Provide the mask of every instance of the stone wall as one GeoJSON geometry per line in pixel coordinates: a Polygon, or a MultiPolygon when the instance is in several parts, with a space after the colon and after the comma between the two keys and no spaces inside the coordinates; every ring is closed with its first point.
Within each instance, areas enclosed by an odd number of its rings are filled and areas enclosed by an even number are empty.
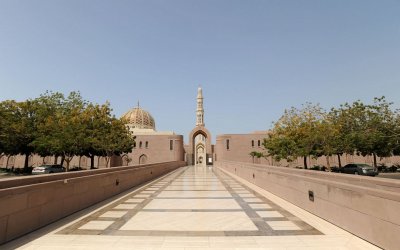
{"type": "MultiPolygon", "coordinates": [[[[255,163],[266,165],[282,166],[299,167],[303,167],[304,158],[300,157],[291,162],[289,162],[282,160],[278,162],[271,157],[252,158],[249,154],[254,151],[262,152],[266,155],[268,154],[262,144],[267,135],[267,131],[259,131],[247,134],[228,134],[218,135],[216,139],[216,161],[221,160],[240,162],[255,163]]],[[[373,164],[373,156],[349,155],[345,154],[340,157],[342,166],[343,166],[349,163],[365,163],[371,165],[373,164]]],[[[387,167],[395,164],[400,164],[400,156],[391,156],[393,157],[377,158],[378,164],[385,164],[387,167]]],[[[324,156],[316,159],[309,157],[307,159],[308,166],[311,167],[315,165],[323,166],[327,166],[327,158],[324,156]]],[[[339,166],[339,161],[337,156],[330,156],[329,161],[331,166],[339,166]]]]}
{"type": "Polygon", "coordinates": [[[223,169],[244,179],[328,221],[384,249],[397,249],[400,245],[400,181],[366,176],[357,176],[325,172],[269,166],[262,166],[257,164],[223,161],[219,160],[215,163],[216,167],[223,169]],[[309,199],[309,191],[313,192],[314,202],[309,199]]]}
{"type": "Polygon", "coordinates": [[[120,167],[76,172],[14,178],[0,181],[0,244],[11,240],[58,220],[75,212],[81,210],[129,189],[165,174],[185,165],[183,161],[150,164],[137,167],[120,167]]]}

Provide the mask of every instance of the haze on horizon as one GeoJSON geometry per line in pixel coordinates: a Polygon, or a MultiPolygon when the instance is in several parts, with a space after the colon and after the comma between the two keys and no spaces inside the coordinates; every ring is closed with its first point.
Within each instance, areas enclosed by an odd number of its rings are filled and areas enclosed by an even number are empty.
{"type": "Polygon", "coordinates": [[[116,116],[120,116],[141,101],[140,105],[154,116],[158,130],[172,130],[186,137],[195,124],[197,86],[201,85],[204,93],[205,123],[213,135],[228,133],[246,133],[256,130],[265,130],[271,127],[271,122],[277,120],[286,108],[293,106],[298,107],[307,102],[319,103],[326,108],[359,99],[365,102],[371,102],[374,96],[383,96],[400,108],[400,1],[345,0],[331,1],[239,1],[233,0],[210,1],[177,0],[169,1],[141,1],[49,0],[27,1],[2,0],[0,4],[0,101],[8,99],[23,100],[36,97],[48,90],[61,92],[80,91],[84,98],[99,103],[110,101],[116,116]]]}

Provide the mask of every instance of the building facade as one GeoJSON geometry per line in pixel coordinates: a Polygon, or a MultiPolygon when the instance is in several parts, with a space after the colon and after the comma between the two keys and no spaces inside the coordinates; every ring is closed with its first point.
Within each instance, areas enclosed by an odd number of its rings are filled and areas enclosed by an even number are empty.
{"type": "Polygon", "coordinates": [[[183,136],[181,135],[177,135],[172,131],[156,131],[155,121],[152,115],[147,111],[141,108],[138,103],[138,106],[125,113],[122,117],[127,123],[130,132],[135,138],[135,144],[132,152],[121,156],[121,159],[118,165],[128,166],[129,165],[136,165],[153,163],[175,161],[183,161],[184,157],[183,136]]]}

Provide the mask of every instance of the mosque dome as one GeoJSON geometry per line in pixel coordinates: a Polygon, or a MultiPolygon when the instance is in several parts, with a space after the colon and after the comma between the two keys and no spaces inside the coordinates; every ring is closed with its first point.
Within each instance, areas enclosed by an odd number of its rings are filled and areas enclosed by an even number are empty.
{"type": "Polygon", "coordinates": [[[121,118],[126,120],[130,129],[135,129],[133,130],[142,129],[150,129],[155,130],[155,123],[154,119],[149,112],[146,111],[138,106],[134,108],[125,113],[121,118]]]}

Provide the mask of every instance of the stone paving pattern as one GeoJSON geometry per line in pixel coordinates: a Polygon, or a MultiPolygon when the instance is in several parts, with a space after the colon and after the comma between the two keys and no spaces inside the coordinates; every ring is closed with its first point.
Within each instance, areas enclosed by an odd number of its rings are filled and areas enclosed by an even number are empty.
{"type": "Polygon", "coordinates": [[[142,186],[90,213],[82,216],[74,221],[60,226],[53,231],[40,237],[31,234],[26,244],[22,244],[17,240],[6,245],[10,249],[17,246],[23,249],[160,249],[379,249],[374,246],[314,216],[247,182],[222,171],[209,167],[195,167],[191,166],[179,169],[146,185],[142,186]]]}

